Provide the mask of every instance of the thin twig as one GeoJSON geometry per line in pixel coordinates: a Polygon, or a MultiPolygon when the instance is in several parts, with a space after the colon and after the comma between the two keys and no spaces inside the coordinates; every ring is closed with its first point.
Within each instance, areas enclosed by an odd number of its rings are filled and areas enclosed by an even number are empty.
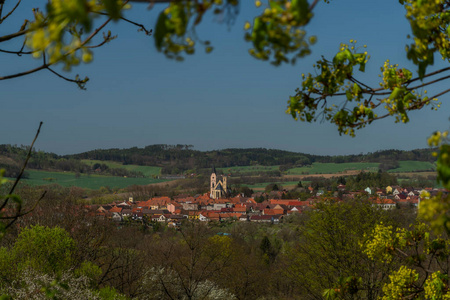
{"type": "Polygon", "coordinates": [[[0,19],[0,24],[12,14],[17,8],[21,2],[21,0],[18,0],[18,1],[15,6],[10,12],[0,19]]]}
{"type": "Polygon", "coordinates": [[[450,75],[447,76],[443,77],[442,77],[435,80],[431,81],[427,83],[422,84],[411,88],[408,88],[408,90],[412,90],[427,86],[443,80],[448,79],[450,78],[450,75]]]}
{"type": "Polygon", "coordinates": [[[34,210],[40,202],[45,196],[47,192],[48,191],[44,191],[40,198],[36,201],[31,209],[23,213],[20,213],[20,209],[18,212],[15,216],[11,217],[2,217],[2,219],[8,219],[12,218],[12,221],[7,224],[4,228],[5,230],[9,228],[17,219],[23,216],[28,214],[34,210]]]}
{"type": "Polygon", "coordinates": [[[70,82],[76,83],[78,84],[82,82],[82,80],[78,80],[69,78],[64,76],[50,68],[51,67],[47,67],[48,70],[60,78],[70,82]]]}
{"type": "MultiPolygon", "coordinates": [[[[38,137],[40,132],[41,127],[44,123],[41,121],[35,136],[32,142],[28,152],[24,163],[23,164],[22,168],[13,185],[10,190],[8,195],[11,195],[12,195],[24,172],[31,155],[34,144],[38,137]]],[[[10,198],[11,197],[7,196],[3,203],[0,207],[0,212],[6,206],[10,198]]]]}
{"type": "Polygon", "coordinates": [[[319,1],[320,0],[314,0],[314,2],[310,5],[309,10],[312,11],[316,5],[319,1]]]}
{"type": "Polygon", "coordinates": [[[448,89],[440,93],[435,95],[432,97],[431,98],[431,99],[436,98],[442,96],[442,95],[447,93],[450,92],[450,89],[448,89]]]}
{"type": "MultiPolygon", "coordinates": [[[[60,61],[50,63],[45,63],[42,65],[33,69],[26,71],[14,74],[1,77],[0,76],[0,80],[5,80],[19,77],[31,74],[40,71],[44,69],[47,69],[52,65],[58,62],[60,61]]],[[[90,40],[98,34],[98,33],[113,19],[109,18],[81,43],[80,46],[79,46],[64,54],[63,57],[65,57],[77,51],[87,44],[90,40]]],[[[0,38],[0,43],[1,41],[1,36],[0,38]]],[[[26,33],[25,30],[24,33],[26,33]]]]}
{"type": "Polygon", "coordinates": [[[19,37],[31,31],[30,29],[25,29],[12,34],[7,35],[0,37],[0,43],[6,41],[10,40],[14,38],[19,37]]]}
{"type": "MultiPolygon", "coordinates": [[[[149,30],[142,24],[137,23],[133,21],[122,16],[119,18],[124,21],[134,25],[141,28],[147,35],[151,35],[152,34],[152,30],[151,29],[149,30]]],[[[94,12],[94,13],[105,16],[108,16],[108,14],[103,12],[94,12]]]]}
{"type": "Polygon", "coordinates": [[[47,68],[49,66],[47,65],[42,65],[36,68],[26,71],[14,74],[1,77],[0,76],[0,80],[5,80],[19,77],[31,74],[47,68]]]}
{"type": "Polygon", "coordinates": [[[23,52],[22,50],[18,51],[14,51],[4,50],[0,49],[0,52],[3,53],[11,54],[15,54],[19,56],[23,54],[31,54],[37,51],[27,51],[23,52]]]}
{"type": "MultiPolygon", "coordinates": [[[[450,70],[450,67],[446,67],[448,68],[445,68],[429,73],[425,75],[424,76],[423,78],[429,77],[443,72],[448,71],[450,70]]],[[[407,82],[408,85],[409,83],[422,79],[419,77],[412,79],[407,82]]]]}

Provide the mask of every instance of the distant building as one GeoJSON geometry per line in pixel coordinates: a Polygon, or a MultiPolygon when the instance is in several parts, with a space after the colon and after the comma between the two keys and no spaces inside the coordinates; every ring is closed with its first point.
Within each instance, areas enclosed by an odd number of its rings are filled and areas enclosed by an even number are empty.
{"type": "Polygon", "coordinates": [[[212,172],[210,179],[210,198],[215,199],[224,198],[228,197],[231,193],[230,189],[227,185],[227,178],[226,176],[222,176],[222,180],[218,180],[216,172],[215,167],[213,167],[212,172]]]}

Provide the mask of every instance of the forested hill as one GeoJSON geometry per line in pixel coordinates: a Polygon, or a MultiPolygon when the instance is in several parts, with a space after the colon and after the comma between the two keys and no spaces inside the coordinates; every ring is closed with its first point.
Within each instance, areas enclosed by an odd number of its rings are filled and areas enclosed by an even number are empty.
{"type": "MultiPolygon", "coordinates": [[[[189,170],[195,170],[209,168],[213,165],[218,168],[225,167],[259,165],[268,166],[279,166],[281,171],[297,166],[309,165],[315,162],[328,163],[363,162],[377,162],[388,169],[392,165],[404,160],[435,162],[431,149],[421,149],[408,151],[396,150],[385,150],[366,154],[339,156],[323,156],[272,149],[259,148],[237,149],[228,149],[209,151],[202,151],[194,150],[192,145],[162,145],[152,145],[141,148],[136,147],[125,149],[98,149],[78,154],[61,156],[41,151],[34,151],[28,167],[32,169],[55,169],[68,170],[79,169],[81,173],[85,167],[80,161],[84,159],[106,161],[114,161],[126,164],[154,166],[162,167],[162,174],[175,174],[189,170]]],[[[0,167],[6,167],[11,170],[11,164],[18,168],[18,164],[25,159],[27,148],[23,146],[0,145],[0,167]]]]}
{"type": "Polygon", "coordinates": [[[408,151],[396,150],[385,150],[372,153],[355,155],[335,156],[322,156],[272,149],[258,148],[236,149],[238,148],[209,151],[202,151],[194,150],[192,145],[153,145],[142,148],[116,149],[95,150],[69,156],[68,158],[118,161],[127,164],[159,166],[163,167],[163,173],[171,173],[170,168],[176,168],[180,170],[184,170],[208,168],[212,166],[221,167],[244,166],[255,165],[272,166],[279,165],[281,170],[297,166],[309,165],[315,162],[330,163],[359,162],[375,162],[388,165],[403,160],[423,161],[434,162],[436,158],[432,156],[432,149],[420,149],[408,151]]]}

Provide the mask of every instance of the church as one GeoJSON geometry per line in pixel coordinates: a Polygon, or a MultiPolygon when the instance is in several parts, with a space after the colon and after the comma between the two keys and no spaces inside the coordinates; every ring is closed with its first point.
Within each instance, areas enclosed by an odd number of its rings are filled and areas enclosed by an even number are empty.
{"type": "Polygon", "coordinates": [[[222,180],[218,180],[216,173],[215,167],[213,167],[212,172],[210,179],[210,198],[215,199],[224,198],[228,197],[231,193],[231,189],[227,186],[227,178],[226,176],[222,176],[222,180]]]}

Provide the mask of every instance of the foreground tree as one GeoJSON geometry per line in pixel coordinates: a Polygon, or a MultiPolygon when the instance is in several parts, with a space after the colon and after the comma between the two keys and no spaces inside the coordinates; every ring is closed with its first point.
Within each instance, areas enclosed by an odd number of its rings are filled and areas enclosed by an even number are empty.
{"type": "Polygon", "coordinates": [[[313,299],[321,298],[324,290],[340,282],[345,282],[348,294],[361,299],[376,299],[380,296],[382,283],[386,280],[390,270],[394,269],[395,263],[379,261],[374,262],[365,255],[361,243],[382,219],[388,222],[388,216],[386,212],[375,208],[368,202],[358,200],[353,201],[330,203],[332,202],[321,203],[316,207],[320,210],[308,214],[310,218],[300,229],[300,239],[293,248],[289,250],[287,257],[290,262],[286,271],[286,276],[291,277],[296,284],[299,292],[304,298],[313,299]],[[357,282],[360,290],[352,288],[357,282]]]}

